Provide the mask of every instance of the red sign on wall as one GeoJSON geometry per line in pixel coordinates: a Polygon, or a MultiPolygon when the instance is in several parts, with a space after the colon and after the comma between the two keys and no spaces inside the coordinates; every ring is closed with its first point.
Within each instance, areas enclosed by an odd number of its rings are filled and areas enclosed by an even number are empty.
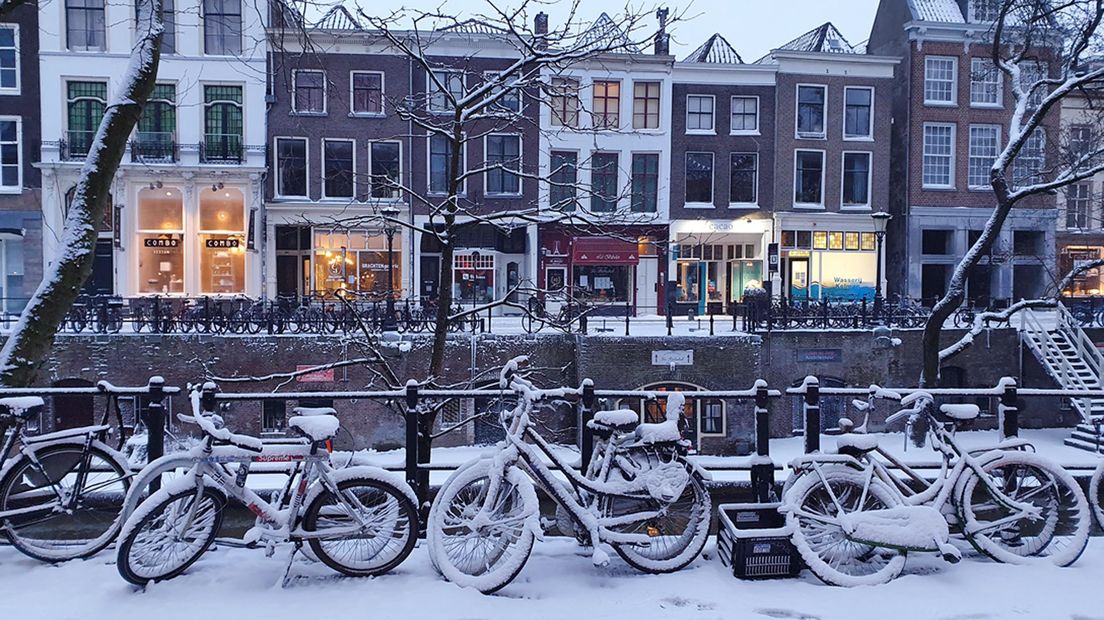
{"type": "MultiPolygon", "coordinates": [[[[297,376],[297,381],[303,383],[325,383],[334,381],[334,368],[327,368],[305,373],[297,376]]],[[[298,373],[315,367],[312,365],[298,365],[296,369],[298,373]]]]}

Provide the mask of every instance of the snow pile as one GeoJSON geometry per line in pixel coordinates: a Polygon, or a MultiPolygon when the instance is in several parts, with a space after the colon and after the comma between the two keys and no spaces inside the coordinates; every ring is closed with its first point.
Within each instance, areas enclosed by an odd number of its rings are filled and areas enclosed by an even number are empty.
{"type": "Polygon", "coordinates": [[[332,415],[301,415],[289,418],[287,422],[289,428],[296,429],[314,441],[322,441],[333,438],[336,434],[340,425],[338,418],[332,415]]]}

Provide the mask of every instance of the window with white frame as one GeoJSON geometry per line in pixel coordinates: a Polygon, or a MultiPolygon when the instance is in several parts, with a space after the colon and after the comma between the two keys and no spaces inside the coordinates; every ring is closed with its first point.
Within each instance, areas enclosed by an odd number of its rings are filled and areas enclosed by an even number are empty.
{"type": "Polygon", "coordinates": [[[1002,103],[1002,75],[991,60],[986,58],[971,58],[970,87],[970,105],[977,107],[999,107],[1002,103]]]}
{"type": "Polygon", "coordinates": [[[1082,182],[1066,186],[1066,227],[1072,229],[1086,229],[1090,227],[1091,204],[1091,182],[1082,182]]]}
{"type": "Polygon", "coordinates": [[[661,96],[661,83],[653,81],[642,81],[633,83],[633,129],[657,129],[659,125],[661,96]]]}
{"type": "Polygon", "coordinates": [[[955,103],[957,86],[957,58],[940,56],[926,56],[924,66],[924,100],[926,104],[945,105],[955,103]]]}
{"type": "Polygon", "coordinates": [[[18,26],[10,24],[0,24],[0,91],[11,92],[18,92],[20,88],[18,26]]]}
{"type": "Polygon", "coordinates": [[[657,212],[658,198],[659,170],[659,155],[655,153],[633,153],[631,160],[631,211],[639,213],[653,213],[657,212]]]}
{"type": "Polygon", "coordinates": [[[276,192],[279,197],[307,197],[307,140],[303,138],[276,138],[276,192]]]}
{"type": "Polygon", "coordinates": [[[464,96],[464,73],[459,71],[438,70],[433,72],[433,79],[429,79],[428,86],[430,92],[429,101],[429,111],[436,113],[447,113],[452,111],[454,107],[453,103],[464,96]]]}
{"type": "Polygon", "coordinates": [[[1075,159],[1087,156],[1091,152],[1091,148],[1093,143],[1093,135],[1092,126],[1085,124],[1076,124],[1069,127],[1068,147],[1069,155],[1075,159]]]}
{"type": "Polygon", "coordinates": [[[820,85],[798,85],[797,93],[796,135],[800,138],[822,139],[826,137],[825,129],[826,107],[826,95],[827,87],[820,85]]]}
{"type": "Polygon", "coordinates": [[[344,139],[324,139],[323,144],[323,194],[324,198],[353,199],[355,191],[355,141],[344,139]]]}
{"type": "Polygon", "coordinates": [[[998,17],[1002,4],[1001,0],[969,0],[968,10],[969,20],[972,23],[987,22],[994,22],[998,17]]]}
{"type": "Polygon", "coordinates": [[[105,0],[65,0],[66,40],[68,50],[91,51],[101,51],[105,49],[106,28],[105,23],[105,0]]]}
{"type": "Polygon", "coordinates": [[[320,114],[325,112],[325,92],[326,88],[324,72],[315,70],[296,70],[293,76],[293,108],[296,113],[320,114]]]}
{"type": "Polygon", "coordinates": [[[240,55],[242,51],[242,9],[241,0],[203,0],[203,13],[204,53],[211,55],[240,55]]]}
{"type": "Polygon", "coordinates": [[[730,157],[730,204],[757,204],[757,186],[758,182],[757,173],[758,155],[754,153],[732,153],[730,157]]]}
{"type": "Polygon", "coordinates": [[[372,115],[383,115],[383,84],[384,74],[380,72],[353,71],[351,75],[351,110],[353,114],[372,115]]]}
{"type": "Polygon", "coordinates": [[[928,188],[953,188],[955,126],[951,124],[942,124],[930,123],[923,126],[923,143],[922,186],[928,188]]]}
{"type": "Polygon", "coordinates": [[[401,196],[401,144],[397,141],[379,141],[371,143],[369,151],[370,159],[370,189],[372,198],[397,198],[401,196]]]}
{"type": "Polygon", "coordinates": [[[590,208],[591,212],[616,212],[619,194],[619,154],[615,152],[594,152],[591,157],[591,195],[590,208]]]}
{"type": "Polygon", "coordinates": [[[1037,109],[1049,93],[1049,86],[1041,81],[1047,78],[1049,69],[1046,63],[1037,61],[1026,61],[1019,63],[1020,75],[1020,83],[1022,90],[1027,97],[1029,109],[1037,109]]]}
{"type": "Polygon", "coordinates": [[[707,95],[687,95],[687,109],[686,126],[687,132],[712,132],[714,129],[714,97],[707,95]]]}
{"type": "Polygon", "coordinates": [[[554,210],[563,211],[574,211],[577,204],[577,182],[578,154],[573,151],[552,151],[550,155],[549,198],[549,204],[554,210]]]}
{"type": "MultiPolygon", "coordinates": [[[[163,29],[160,50],[163,55],[176,54],[176,29],[174,0],[162,0],[161,9],[161,17],[163,29]]],[[[148,27],[152,17],[148,12],[144,15],[140,12],[148,6],[135,2],[136,20],[136,29],[148,27]]]]}
{"type": "Polygon", "coordinates": [[[841,207],[856,208],[869,207],[871,203],[870,198],[871,172],[871,154],[867,152],[844,152],[843,157],[842,186],[841,207]]]}
{"type": "Polygon", "coordinates": [[[750,96],[733,96],[731,99],[731,122],[730,133],[758,133],[759,129],[758,122],[758,109],[759,101],[758,97],[750,96]]]}
{"type": "Polygon", "coordinates": [[[867,87],[845,87],[844,92],[845,106],[844,139],[872,139],[873,119],[872,109],[874,89],[867,87]]]}
{"type": "Polygon", "coordinates": [[[486,194],[491,195],[516,195],[521,193],[520,171],[521,165],[521,137],[517,135],[488,135],[486,139],[486,151],[485,156],[487,169],[486,176],[486,194]]]}
{"type": "Polygon", "coordinates": [[[19,191],[22,185],[21,172],[21,122],[19,118],[0,118],[0,190],[7,191],[19,191]]]}
{"type": "Polygon", "coordinates": [[[550,103],[551,107],[551,125],[573,128],[578,128],[578,123],[580,103],[579,92],[580,88],[579,81],[573,78],[557,77],[552,80],[550,103]]]}
{"type": "Polygon", "coordinates": [[[724,434],[724,410],[723,403],[719,400],[710,399],[701,401],[701,415],[700,419],[701,431],[702,435],[720,435],[724,434]]]}
{"type": "Polygon", "coordinates": [[[685,202],[703,205],[713,205],[714,153],[710,152],[690,152],[686,154],[685,173],[685,202]]]}
{"type": "Polygon", "coordinates": [[[992,166],[1000,151],[1000,137],[1001,127],[997,125],[970,125],[969,130],[968,161],[968,187],[972,189],[988,189],[990,185],[990,175],[992,166]]]}
{"type": "MultiPolygon", "coordinates": [[[[452,155],[452,141],[441,135],[434,135],[429,138],[429,192],[437,194],[443,194],[449,191],[449,178],[450,162],[452,155]]],[[[465,147],[461,144],[459,156],[459,174],[463,174],[465,170],[465,147]]],[[[461,179],[457,191],[461,194],[464,190],[464,183],[461,179]]]]}
{"type": "MultiPolygon", "coordinates": [[[[504,88],[500,86],[494,90],[495,94],[504,90],[502,94],[490,107],[492,112],[505,113],[521,113],[522,104],[521,91],[517,88],[512,88],[508,87],[504,88]]],[[[501,80],[504,83],[508,83],[514,80],[514,76],[510,75],[503,76],[498,72],[486,72],[484,76],[485,81],[501,80]]]]}
{"type": "Polygon", "coordinates": [[[1046,134],[1044,128],[1036,128],[1024,142],[1014,161],[1013,170],[1013,186],[1022,187],[1042,182],[1042,175],[1045,163],[1046,134]]]}
{"type": "Polygon", "coordinates": [[[795,169],[794,202],[798,204],[815,205],[823,205],[824,199],[823,187],[824,183],[824,153],[820,151],[810,151],[796,150],[795,155],[795,169]]]}
{"type": "Polygon", "coordinates": [[[592,84],[593,94],[593,105],[592,110],[593,128],[598,129],[610,129],[614,130],[619,129],[620,81],[596,80],[592,84]]]}

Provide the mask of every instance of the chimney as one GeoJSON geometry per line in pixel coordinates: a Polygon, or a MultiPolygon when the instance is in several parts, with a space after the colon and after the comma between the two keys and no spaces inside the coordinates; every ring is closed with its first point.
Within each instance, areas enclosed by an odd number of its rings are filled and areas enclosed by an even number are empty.
{"type": "Polygon", "coordinates": [[[537,40],[536,45],[538,49],[545,49],[548,44],[547,40],[548,32],[548,15],[543,12],[538,12],[534,19],[534,35],[537,40]]]}
{"type": "Polygon", "coordinates": [[[659,28],[655,36],[654,49],[655,55],[669,55],[669,36],[666,31],[666,27],[669,11],[666,7],[657,10],[656,15],[659,22],[659,28]]]}

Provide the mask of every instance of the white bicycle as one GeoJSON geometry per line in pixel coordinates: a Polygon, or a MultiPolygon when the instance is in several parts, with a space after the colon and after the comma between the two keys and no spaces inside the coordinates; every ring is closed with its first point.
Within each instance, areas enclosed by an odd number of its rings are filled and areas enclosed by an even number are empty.
{"type": "MultiPolygon", "coordinates": [[[[188,455],[193,466],[147,497],[128,517],[120,533],[117,567],[122,578],[136,586],[175,577],[192,565],[210,546],[219,530],[228,498],[235,498],[257,516],[256,525],[246,533],[243,542],[249,545],[264,544],[270,556],[278,542],[294,543],[284,575],[285,584],[296,552],[306,543],[314,558],[349,576],[371,576],[385,573],[401,563],[411,552],[417,539],[417,499],[402,477],[375,467],[360,466],[334,470],[326,443],[334,437],[340,425],[332,409],[297,408],[286,426],[307,440],[299,444],[263,445],[258,438],[235,434],[221,427],[220,417],[202,409],[200,391],[192,390],[193,416],[178,416],[183,421],[197,424],[203,432],[203,442],[188,455]],[[251,462],[289,462],[298,464],[284,493],[265,501],[246,485],[251,462]],[[228,464],[238,464],[236,472],[228,464]]],[[[203,390],[212,392],[214,384],[206,384],[203,390]]]]}
{"type": "Polygon", "coordinates": [[[649,573],[675,572],[698,557],[708,537],[711,504],[704,480],[709,477],[685,459],[677,420],[682,394],[668,394],[668,421],[656,424],[638,424],[637,413],[626,410],[597,412],[590,427],[606,439],[596,446],[596,458],[584,477],[557,455],[533,427],[531,416],[540,403],[557,399],[573,399],[582,392],[576,388],[538,389],[518,371],[527,361],[516,357],[501,370],[500,385],[516,394],[517,404],[500,415],[507,436],[493,457],[471,461],[459,469],[443,484],[430,509],[427,535],[430,556],[436,569],[452,582],[490,594],[508,584],[524,567],[540,529],[535,481],[566,513],[579,538],[593,547],[592,561],[600,566],[610,559],[601,546],[608,543],[629,565],[649,573]]]}

